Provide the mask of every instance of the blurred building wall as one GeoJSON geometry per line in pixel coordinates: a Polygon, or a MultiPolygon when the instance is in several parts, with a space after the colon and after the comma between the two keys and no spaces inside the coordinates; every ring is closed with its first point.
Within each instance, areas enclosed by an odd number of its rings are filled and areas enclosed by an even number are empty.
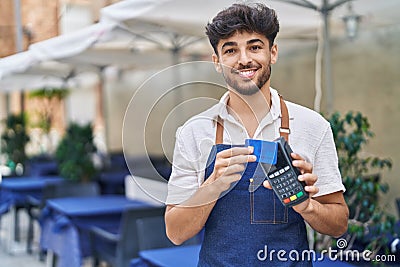
{"type": "MultiPolygon", "coordinates": [[[[22,24],[24,31],[24,42],[22,46],[25,50],[30,43],[44,40],[58,35],[58,1],[36,0],[20,0],[21,6],[21,14],[22,24]],[[30,31],[31,36],[28,35],[30,31]]],[[[0,0],[0,57],[4,57],[16,53],[15,34],[16,30],[14,12],[14,0],[0,0]]]]}
{"type": "MultiPolygon", "coordinates": [[[[115,0],[19,0],[21,11],[21,23],[23,27],[23,42],[22,47],[25,51],[30,44],[81,29],[94,23],[98,18],[100,8],[118,1],[115,0]]],[[[90,79],[89,83],[82,82],[78,85],[82,88],[72,88],[70,96],[66,100],[66,105],[59,105],[54,112],[55,118],[53,127],[58,136],[62,134],[67,121],[76,120],[81,122],[94,121],[97,115],[95,114],[96,104],[94,100],[96,97],[96,93],[90,83],[95,83],[90,79]],[[82,106],[80,99],[89,99],[83,109],[77,108],[76,107],[82,106]]],[[[14,2],[17,0],[0,0],[0,57],[8,56],[17,52],[15,40],[16,25],[14,17],[14,2]]],[[[32,125],[37,124],[37,108],[42,103],[38,100],[30,99],[28,91],[24,93],[18,92],[13,92],[8,94],[0,93],[0,119],[5,118],[8,112],[13,113],[20,113],[22,108],[21,99],[21,95],[24,95],[23,106],[28,113],[32,125]]],[[[38,131],[32,129],[32,134],[38,131]]],[[[30,151],[36,151],[33,147],[30,151]]],[[[31,138],[37,140],[41,138],[31,138]]]]}
{"type": "MultiPolygon", "coordinates": [[[[40,41],[57,36],[58,34],[58,1],[34,0],[20,0],[21,21],[23,36],[21,47],[25,51],[31,43],[40,41]]],[[[17,52],[16,35],[16,26],[14,4],[15,0],[0,0],[0,57],[8,56],[17,52]]],[[[13,113],[20,113],[22,108],[29,113],[34,110],[35,103],[29,101],[28,93],[20,92],[13,92],[8,94],[2,93],[0,95],[1,100],[0,113],[0,118],[4,118],[8,112],[13,113]]],[[[63,123],[60,116],[59,122],[63,123]]]]}
{"type": "Polygon", "coordinates": [[[0,48],[1,46],[0,53],[0,57],[8,56],[15,53],[14,31],[13,24],[14,26],[13,4],[13,0],[4,0],[0,2],[0,48]]]}
{"type": "MultiPolygon", "coordinates": [[[[398,178],[400,171],[400,152],[398,142],[398,138],[400,130],[400,78],[399,74],[400,64],[400,26],[392,26],[392,27],[371,32],[362,32],[358,38],[352,41],[344,39],[332,41],[332,64],[334,96],[334,109],[344,114],[349,111],[359,111],[369,119],[371,126],[371,130],[375,133],[375,137],[371,139],[364,151],[364,156],[390,157],[393,162],[393,170],[384,173],[382,179],[390,184],[390,192],[382,199],[382,203],[387,203],[391,211],[396,214],[394,199],[399,196],[400,182],[398,178]]],[[[272,85],[278,89],[287,99],[312,108],[315,94],[314,84],[315,58],[315,44],[288,51],[280,50],[279,61],[272,69],[272,85]]],[[[322,112],[325,106],[325,95],[323,92],[322,112]]]]}

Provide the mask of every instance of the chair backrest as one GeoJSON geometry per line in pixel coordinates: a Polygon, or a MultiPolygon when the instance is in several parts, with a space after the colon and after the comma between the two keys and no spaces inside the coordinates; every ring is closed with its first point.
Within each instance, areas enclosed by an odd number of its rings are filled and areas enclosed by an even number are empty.
{"type": "Polygon", "coordinates": [[[47,184],[43,190],[43,197],[44,203],[47,199],[56,198],[72,197],[79,196],[96,196],[100,194],[100,190],[98,184],[94,182],[85,183],[67,182],[53,184],[47,184]]]}
{"type": "Polygon", "coordinates": [[[30,176],[52,176],[59,175],[58,165],[56,161],[54,160],[46,159],[48,160],[34,160],[30,162],[27,167],[28,170],[27,170],[30,176]]]}
{"type": "MultiPolygon", "coordinates": [[[[165,206],[154,207],[139,209],[128,209],[123,213],[120,232],[119,234],[120,238],[117,248],[117,262],[116,266],[129,266],[129,261],[133,258],[138,257],[139,251],[160,248],[173,247],[174,245],[168,238],[166,234],[165,223],[164,218],[165,206]]],[[[201,235],[198,235],[193,238],[186,241],[183,245],[199,244],[201,241],[201,235]]]]}
{"type": "MultiPolygon", "coordinates": [[[[175,246],[169,239],[166,234],[165,222],[163,216],[158,217],[137,219],[136,225],[137,224],[139,234],[137,238],[139,245],[139,251],[144,250],[170,247],[175,246]]],[[[192,238],[184,242],[181,246],[201,244],[203,238],[203,234],[201,231],[199,234],[192,238]]]]}
{"type": "MultiPolygon", "coordinates": [[[[42,191],[42,196],[40,206],[40,208],[44,208],[48,199],[54,198],[54,192],[55,192],[58,185],[59,184],[46,184],[42,191]]],[[[62,182],[61,184],[63,184],[62,182]]]]}
{"type": "Polygon", "coordinates": [[[138,234],[137,238],[139,247],[139,251],[144,250],[160,248],[171,247],[175,245],[170,241],[166,235],[166,231],[165,226],[164,219],[163,215],[158,217],[150,218],[141,218],[136,221],[136,225],[138,229],[138,234]]]}
{"type": "Polygon", "coordinates": [[[166,240],[165,227],[160,223],[164,216],[165,207],[149,207],[151,208],[135,209],[127,209],[123,214],[121,223],[120,236],[121,238],[118,245],[117,253],[120,253],[122,257],[129,256],[131,258],[137,257],[139,251],[145,247],[148,249],[152,247],[150,242],[155,242],[153,246],[158,247],[159,243],[163,244],[167,243],[166,240]],[[150,240],[144,244],[140,244],[142,243],[146,234],[150,235],[150,240]],[[145,222],[150,222],[147,228],[143,227],[145,222]],[[155,240],[155,235],[159,235],[159,240],[155,240]]]}
{"type": "Polygon", "coordinates": [[[96,196],[100,194],[100,190],[98,184],[94,182],[83,183],[71,182],[65,182],[67,183],[59,184],[55,189],[54,194],[54,198],[72,197],[85,196],[96,196]]]}

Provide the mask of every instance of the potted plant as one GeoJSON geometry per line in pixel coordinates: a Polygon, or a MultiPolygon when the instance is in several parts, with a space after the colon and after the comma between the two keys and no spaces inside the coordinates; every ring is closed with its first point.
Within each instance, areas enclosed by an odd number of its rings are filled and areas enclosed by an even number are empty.
{"type": "MultiPolygon", "coordinates": [[[[331,125],[339,159],[339,166],[346,189],[344,196],[349,208],[349,213],[348,232],[341,238],[345,238],[347,242],[347,250],[353,249],[368,250],[372,251],[371,258],[381,251],[388,252],[388,243],[387,236],[394,233],[395,217],[380,207],[379,202],[379,195],[384,194],[389,190],[389,186],[381,181],[382,170],[392,168],[392,163],[390,159],[372,156],[366,157],[361,156],[362,148],[374,134],[370,129],[370,125],[367,118],[360,113],[349,112],[342,117],[337,111],[328,118],[331,125]],[[357,242],[358,247],[354,246],[357,242]]],[[[328,236],[317,235],[317,240],[316,245],[321,249],[334,245],[333,239],[328,236]]]]}
{"type": "Polygon", "coordinates": [[[59,172],[61,176],[72,181],[88,182],[95,176],[97,171],[93,162],[93,156],[97,149],[93,140],[93,130],[91,124],[87,124],[82,126],[76,123],[70,123],[64,136],[57,147],[55,156],[59,167],[59,172]]]}
{"type": "Polygon", "coordinates": [[[12,172],[21,175],[23,171],[23,167],[27,158],[25,151],[25,147],[30,139],[27,133],[26,125],[27,123],[27,119],[25,114],[11,114],[4,120],[5,129],[1,136],[1,151],[6,154],[7,158],[7,165],[11,168],[12,172]],[[17,168],[17,166],[22,166],[22,170],[17,168]]]}

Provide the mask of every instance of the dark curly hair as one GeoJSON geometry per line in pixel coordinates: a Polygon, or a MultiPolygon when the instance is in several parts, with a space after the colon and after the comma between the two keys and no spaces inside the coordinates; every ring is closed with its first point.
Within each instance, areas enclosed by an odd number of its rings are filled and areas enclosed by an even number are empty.
{"type": "Polygon", "coordinates": [[[212,21],[207,24],[206,29],[206,33],[213,48],[215,53],[218,55],[217,48],[218,42],[222,39],[228,38],[234,35],[237,31],[242,32],[244,31],[249,32],[255,32],[264,35],[269,41],[270,49],[272,46],[276,36],[279,31],[279,24],[276,13],[275,11],[262,4],[259,3],[251,6],[244,4],[234,4],[220,12],[214,17],[212,21]]]}

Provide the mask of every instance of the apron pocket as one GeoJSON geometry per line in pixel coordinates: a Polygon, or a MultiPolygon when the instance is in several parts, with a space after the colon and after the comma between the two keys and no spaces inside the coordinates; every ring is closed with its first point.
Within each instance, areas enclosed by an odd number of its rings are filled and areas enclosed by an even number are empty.
{"type": "Polygon", "coordinates": [[[250,192],[250,218],[251,224],[281,224],[288,223],[288,208],[284,206],[274,194],[273,190],[267,189],[261,186],[253,192],[250,192]]]}

